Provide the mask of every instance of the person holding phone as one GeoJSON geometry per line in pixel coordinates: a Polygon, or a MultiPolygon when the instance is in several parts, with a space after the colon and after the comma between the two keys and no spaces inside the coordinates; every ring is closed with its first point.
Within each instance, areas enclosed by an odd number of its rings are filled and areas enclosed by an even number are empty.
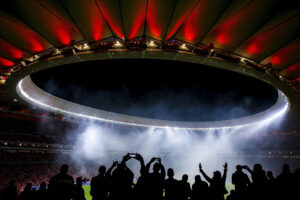
{"type": "Polygon", "coordinates": [[[112,175],[110,179],[110,190],[109,199],[114,200],[127,199],[131,199],[132,189],[133,180],[134,176],[133,172],[127,167],[126,162],[131,158],[129,153],[123,157],[122,161],[118,164],[116,169],[112,172],[112,175]]]}
{"type": "Polygon", "coordinates": [[[165,174],[165,169],[161,162],[161,158],[157,157],[153,157],[146,166],[145,169],[145,177],[146,175],[145,186],[146,188],[144,197],[143,199],[149,200],[153,200],[153,199],[157,200],[161,200],[163,196],[163,185],[165,178],[166,172],[165,174]],[[149,171],[151,164],[153,164],[153,171],[151,174],[149,171]]]}

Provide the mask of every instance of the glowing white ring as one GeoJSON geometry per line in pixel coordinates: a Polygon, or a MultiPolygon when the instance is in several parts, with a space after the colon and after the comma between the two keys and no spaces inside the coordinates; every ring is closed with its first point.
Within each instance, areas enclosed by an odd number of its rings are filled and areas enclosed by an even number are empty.
{"type": "Polygon", "coordinates": [[[29,76],[24,77],[26,78],[20,80],[17,85],[16,90],[19,96],[24,100],[29,103],[50,111],[58,113],[77,117],[84,118],[117,124],[120,124],[132,126],[159,128],[187,129],[192,130],[213,130],[222,129],[241,128],[249,126],[260,125],[268,123],[284,115],[289,109],[289,102],[285,94],[278,89],[278,98],[276,103],[270,108],[263,112],[246,117],[230,120],[207,122],[180,122],[163,120],[159,120],[137,117],[114,113],[92,108],[64,100],[54,96],[40,89],[34,84],[29,76]]]}

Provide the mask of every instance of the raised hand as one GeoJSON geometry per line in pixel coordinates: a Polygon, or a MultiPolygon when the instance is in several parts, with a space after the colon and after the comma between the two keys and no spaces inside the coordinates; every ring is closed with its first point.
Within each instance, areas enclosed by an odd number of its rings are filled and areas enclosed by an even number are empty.
{"type": "Polygon", "coordinates": [[[151,163],[155,161],[157,159],[154,157],[152,157],[150,161],[151,163]]]}
{"type": "Polygon", "coordinates": [[[224,167],[225,171],[227,169],[228,165],[226,162],[223,167],[224,167]]]}
{"type": "Polygon", "coordinates": [[[122,162],[126,162],[127,161],[131,158],[128,152],[123,158],[122,162]]]}
{"type": "Polygon", "coordinates": [[[143,160],[143,158],[140,154],[136,153],[135,159],[141,161],[143,160]]]}
{"type": "Polygon", "coordinates": [[[159,164],[161,164],[161,158],[159,157],[157,158],[156,158],[159,164]]]}
{"type": "Polygon", "coordinates": [[[201,171],[202,170],[202,166],[200,162],[199,164],[199,170],[201,171]]]}

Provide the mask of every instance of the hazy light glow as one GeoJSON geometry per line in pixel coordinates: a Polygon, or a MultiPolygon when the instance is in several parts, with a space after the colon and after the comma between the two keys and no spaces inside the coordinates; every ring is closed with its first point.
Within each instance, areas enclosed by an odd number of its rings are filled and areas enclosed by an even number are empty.
{"type": "Polygon", "coordinates": [[[124,45],[117,40],[114,44],[114,47],[122,47],[124,45]]]}
{"type": "Polygon", "coordinates": [[[278,90],[278,98],[276,103],[270,108],[263,112],[246,117],[230,120],[206,122],[177,122],[173,121],[159,120],[137,117],[113,113],[91,108],[77,104],[58,98],[38,88],[31,80],[29,76],[28,76],[21,80],[20,80],[17,86],[17,92],[22,99],[31,104],[50,111],[66,115],[82,118],[123,125],[144,127],[151,128],[175,129],[198,130],[202,130],[204,131],[213,130],[242,128],[250,126],[263,126],[267,125],[283,116],[289,110],[289,103],[287,98],[282,92],[278,90]]]}

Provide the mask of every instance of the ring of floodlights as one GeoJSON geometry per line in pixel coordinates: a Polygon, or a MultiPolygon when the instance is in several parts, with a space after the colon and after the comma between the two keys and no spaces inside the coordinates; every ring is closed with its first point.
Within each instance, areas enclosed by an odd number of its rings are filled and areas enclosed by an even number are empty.
{"type": "MultiPolygon", "coordinates": [[[[12,91],[10,95],[19,100],[27,103],[59,114],[68,115],[75,117],[83,118],[116,124],[144,127],[161,128],[190,129],[193,130],[205,130],[231,128],[240,128],[255,125],[262,125],[270,122],[284,115],[290,108],[289,99],[287,97],[291,91],[286,85],[277,79],[266,74],[247,67],[232,63],[223,60],[207,57],[203,57],[185,53],[157,51],[109,51],[105,52],[94,52],[74,55],[66,57],[60,56],[55,59],[54,58],[39,62],[23,68],[13,73],[7,80],[8,91],[12,91]],[[120,114],[92,108],[61,99],[50,94],[37,87],[30,78],[30,74],[46,69],[62,65],[96,60],[119,59],[125,59],[123,58],[134,59],[140,58],[153,59],[175,60],[202,64],[210,66],[229,70],[259,79],[272,85],[277,88],[278,94],[278,98],[275,104],[266,110],[262,112],[245,117],[228,120],[203,122],[183,122],[152,119],[139,117],[120,114]]],[[[88,74],[88,70],[82,73],[88,74]]]]}

